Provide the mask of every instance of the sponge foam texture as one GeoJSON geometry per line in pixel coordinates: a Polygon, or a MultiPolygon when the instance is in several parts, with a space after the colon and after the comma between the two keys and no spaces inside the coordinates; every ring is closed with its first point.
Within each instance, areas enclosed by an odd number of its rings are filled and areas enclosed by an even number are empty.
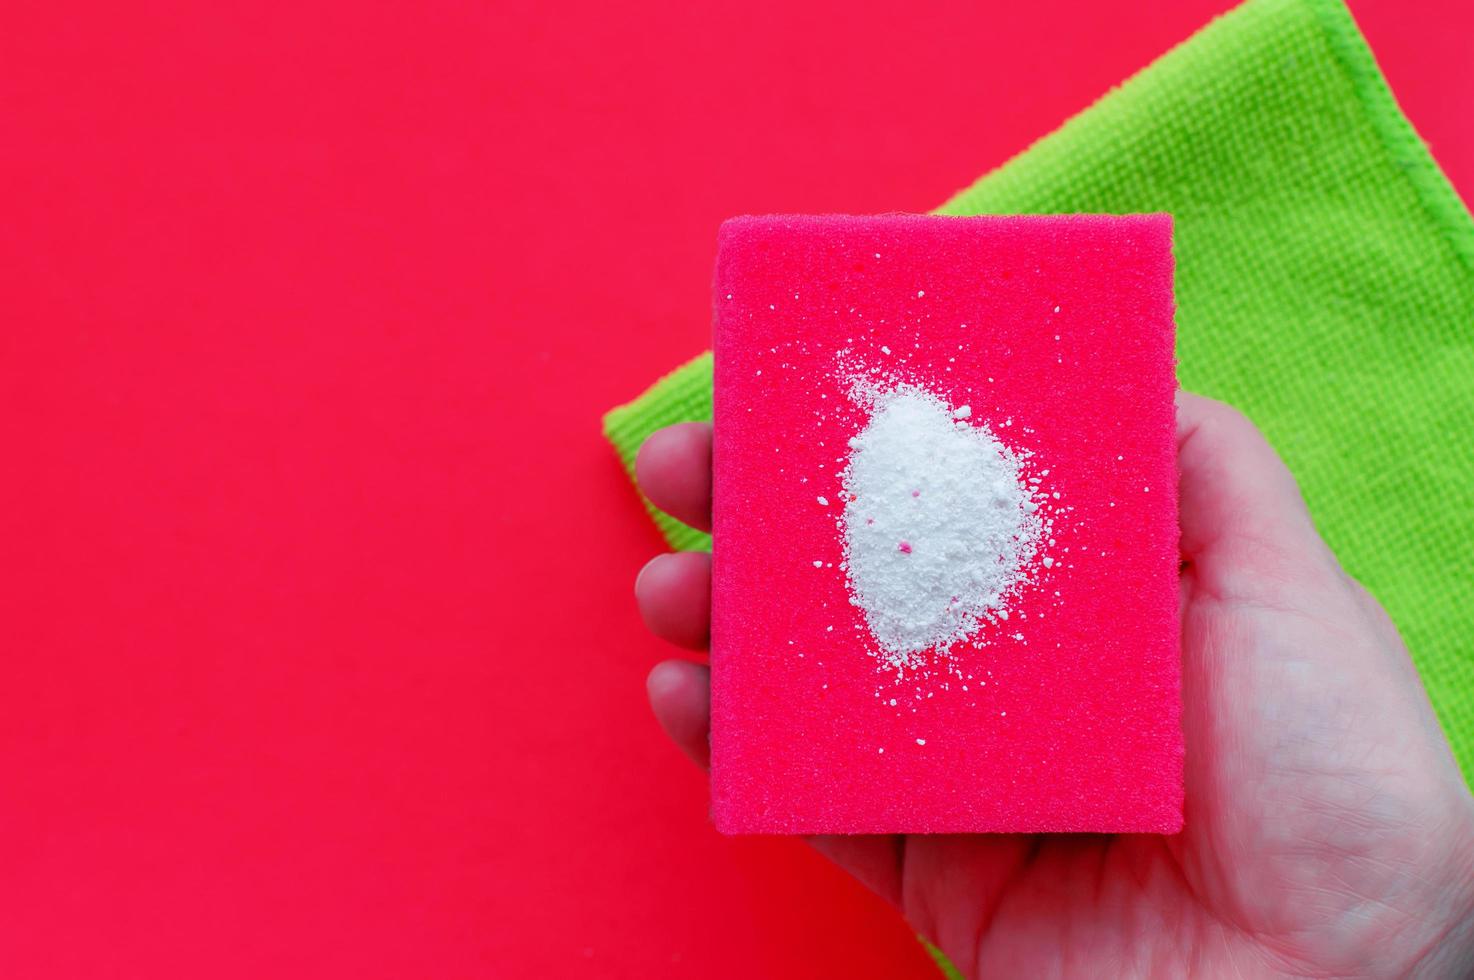
{"type": "Polygon", "coordinates": [[[727,833],[1174,832],[1181,827],[1183,749],[1180,722],[1171,221],[1166,215],[1031,217],[773,217],[732,219],[721,229],[715,287],[712,807],[717,828],[727,833]],[[847,397],[854,371],[927,388],[1021,455],[1051,521],[1050,539],[1007,612],[919,671],[887,667],[846,587],[838,513],[847,446],[867,422],[865,406],[847,397]]]}

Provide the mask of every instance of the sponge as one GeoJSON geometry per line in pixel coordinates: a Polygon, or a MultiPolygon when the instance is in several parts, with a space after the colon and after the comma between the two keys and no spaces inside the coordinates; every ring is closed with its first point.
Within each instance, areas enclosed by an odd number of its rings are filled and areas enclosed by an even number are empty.
{"type": "Polygon", "coordinates": [[[1167,216],[950,217],[739,217],[722,225],[715,279],[714,465],[712,659],[712,812],[724,833],[1175,832],[1181,828],[1183,787],[1178,606],[1171,219],[1167,216]]]}

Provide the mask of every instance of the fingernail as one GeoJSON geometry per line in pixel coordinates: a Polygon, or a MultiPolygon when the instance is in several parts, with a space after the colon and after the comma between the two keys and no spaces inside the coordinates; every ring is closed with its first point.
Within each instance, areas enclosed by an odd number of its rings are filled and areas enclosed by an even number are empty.
{"type": "Polygon", "coordinates": [[[670,556],[664,554],[656,556],[645,563],[637,575],[634,586],[636,595],[638,595],[640,588],[640,583],[650,569],[657,563],[670,556]]]}
{"type": "Polygon", "coordinates": [[[670,662],[662,662],[655,665],[647,676],[647,695],[654,701],[671,692],[681,685],[682,679],[679,668],[674,667],[670,662]]]}

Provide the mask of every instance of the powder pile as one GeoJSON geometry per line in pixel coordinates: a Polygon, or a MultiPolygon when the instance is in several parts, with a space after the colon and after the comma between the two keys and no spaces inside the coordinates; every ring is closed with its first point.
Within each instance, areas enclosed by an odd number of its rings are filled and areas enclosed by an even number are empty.
{"type": "Polygon", "coordinates": [[[1045,532],[1045,520],[1024,471],[1022,457],[999,441],[984,424],[971,424],[969,406],[950,407],[942,398],[914,384],[884,384],[871,379],[855,383],[851,396],[870,412],[868,423],[849,443],[850,453],[841,478],[845,496],[839,524],[851,602],[860,608],[885,664],[899,668],[917,666],[929,650],[942,651],[977,632],[984,623],[1007,618],[1006,602],[1019,591],[1045,532]]]}

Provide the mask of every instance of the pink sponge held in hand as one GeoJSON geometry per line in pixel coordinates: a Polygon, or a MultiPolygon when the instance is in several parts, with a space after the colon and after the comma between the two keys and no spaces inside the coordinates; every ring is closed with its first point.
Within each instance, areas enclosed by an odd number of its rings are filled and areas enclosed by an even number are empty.
{"type": "Polygon", "coordinates": [[[1183,787],[1178,607],[1171,220],[1166,215],[1031,217],[774,217],[733,219],[722,226],[716,276],[712,659],[712,789],[714,822],[727,833],[1174,832],[1181,828],[1183,787]]]}

